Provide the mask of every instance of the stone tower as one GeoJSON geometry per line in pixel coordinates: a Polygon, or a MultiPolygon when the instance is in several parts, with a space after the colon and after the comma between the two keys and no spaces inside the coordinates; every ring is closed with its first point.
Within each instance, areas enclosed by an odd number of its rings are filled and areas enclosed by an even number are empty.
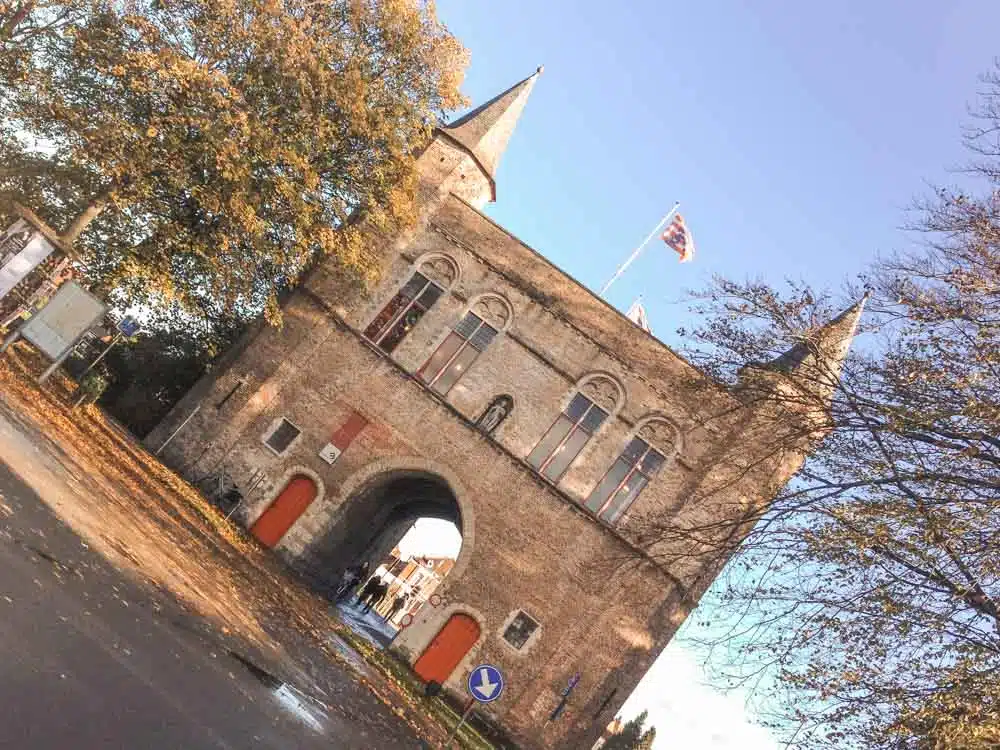
{"type": "MultiPolygon", "coordinates": [[[[798,366],[827,350],[825,342],[789,356],[789,362],[748,370],[745,387],[731,391],[707,379],[682,358],[479,211],[496,196],[497,166],[542,69],[451,124],[440,126],[419,158],[421,218],[417,229],[401,237],[370,236],[385,271],[377,287],[366,291],[347,285],[330,266],[317,267],[287,301],[283,329],[257,326],[182,400],[146,442],[189,478],[226,474],[246,498],[237,515],[255,537],[321,590],[327,592],[347,565],[366,559],[378,563],[419,516],[449,519],[462,531],[462,549],[436,600],[427,602],[393,643],[421,677],[462,695],[470,669],[482,662],[497,664],[506,674],[506,691],[483,710],[527,748],[588,749],[693,608],[726,559],[726,549],[692,549],[669,535],[646,535],[652,521],[729,517],[739,520],[748,508],[767,502],[798,468],[822,425],[775,454],[767,444],[775,420],[801,423],[795,409],[778,408],[767,394],[780,386],[781,368],[798,366]],[[571,679],[576,684],[561,715],[550,719],[571,679]]],[[[852,324],[826,336],[850,344],[852,324]]]]}

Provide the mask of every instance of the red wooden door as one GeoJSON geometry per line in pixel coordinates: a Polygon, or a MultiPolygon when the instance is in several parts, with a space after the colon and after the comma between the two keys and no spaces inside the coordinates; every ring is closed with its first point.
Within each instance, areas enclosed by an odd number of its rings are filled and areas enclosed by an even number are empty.
{"type": "Polygon", "coordinates": [[[414,666],[415,673],[426,682],[432,681],[442,684],[449,678],[454,670],[480,637],[480,627],[475,619],[465,614],[454,614],[448,621],[417,661],[414,666]]]}
{"type": "Polygon", "coordinates": [[[317,495],[317,487],[312,479],[301,475],[293,477],[279,495],[261,515],[251,528],[251,533],[268,548],[273,548],[308,507],[317,495]]]}

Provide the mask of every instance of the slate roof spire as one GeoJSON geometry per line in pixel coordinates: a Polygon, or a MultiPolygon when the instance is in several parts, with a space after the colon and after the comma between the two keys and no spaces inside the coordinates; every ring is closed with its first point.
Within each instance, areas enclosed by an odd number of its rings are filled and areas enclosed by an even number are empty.
{"type": "Polygon", "coordinates": [[[539,66],[535,73],[451,123],[441,126],[439,130],[470,153],[490,181],[493,201],[496,197],[495,180],[496,170],[535,83],[543,71],[543,67],[539,66]]]}
{"type": "Polygon", "coordinates": [[[798,342],[787,351],[768,364],[767,368],[791,374],[809,369],[820,370],[832,377],[838,377],[841,369],[857,330],[864,307],[871,294],[867,292],[862,298],[820,328],[811,336],[798,342]]]}

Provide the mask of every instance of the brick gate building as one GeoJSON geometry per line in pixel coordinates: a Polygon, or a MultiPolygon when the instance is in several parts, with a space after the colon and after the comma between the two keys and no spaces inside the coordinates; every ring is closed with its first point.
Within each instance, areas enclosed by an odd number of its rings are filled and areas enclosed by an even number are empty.
{"type": "Polygon", "coordinates": [[[735,519],[766,502],[796,472],[815,433],[809,407],[791,410],[765,398],[774,375],[819,365],[836,372],[856,327],[860,303],[770,366],[752,367],[736,391],[710,382],[682,358],[479,211],[496,194],[495,170],[539,73],[449,125],[439,127],[419,159],[422,223],[405,237],[370,236],[385,268],[377,288],[361,291],[321,264],[285,304],[283,328],[255,327],[179,404],[146,442],[192,480],[224,470],[246,493],[243,521],[259,539],[322,589],[352,562],[383,559],[417,517],[452,519],[464,537],[459,559],[439,591],[444,601],[425,609],[394,643],[423,676],[462,693],[470,668],[483,661],[499,665],[508,679],[504,696],[485,710],[527,748],[590,748],[719,571],[726,555],[708,541],[648,534],[651,522],[735,519]],[[568,680],[581,677],[563,716],[547,724],[568,680]],[[803,438],[776,446],[776,424],[803,438]]]}

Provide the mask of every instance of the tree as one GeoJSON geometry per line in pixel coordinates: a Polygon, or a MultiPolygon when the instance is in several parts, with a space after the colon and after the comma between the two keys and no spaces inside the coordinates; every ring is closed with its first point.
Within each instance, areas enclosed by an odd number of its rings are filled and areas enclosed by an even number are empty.
{"type": "Polygon", "coordinates": [[[0,192],[29,202],[85,255],[87,273],[120,303],[181,304],[192,314],[256,315],[263,308],[276,320],[278,295],[317,257],[333,257],[346,273],[364,281],[377,272],[362,240],[363,225],[391,232],[413,220],[414,160],[438,115],[462,103],[458,88],[466,58],[464,49],[436,19],[433,4],[424,0],[162,0],[116,3],[99,0],[9,4],[0,4],[0,62],[8,61],[0,118],[0,192]]]}
{"type": "Polygon", "coordinates": [[[648,711],[644,711],[636,717],[625,723],[620,732],[609,737],[602,750],[651,750],[657,731],[652,727],[645,730],[644,726],[648,716],[648,711]]]}
{"type": "Polygon", "coordinates": [[[158,319],[156,328],[145,327],[135,339],[122,341],[110,351],[103,361],[110,382],[99,403],[137,436],[144,436],[162,420],[173,406],[209,368],[215,359],[237,336],[242,323],[235,319],[191,320],[175,308],[164,312],[158,319]],[[172,312],[174,319],[166,318],[172,312]]]}
{"type": "MultiPolygon", "coordinates": [[[[769,675],[780,677],[777,696],[786,707],[777,724],[800,747],[935,748],[985,748],[1000,745],[1000,554],[1000,257],[1000,72],[985,77],[988,89],[966,142],[978,158],[967,174],[969,190],[942,189],[920,206],[916,225],[925,240],[919,248],[880,261],[863,280],[873,294],[864,321],[867,334],[848,359],[842,373],[783,369],[781,355],[792,346],[814,348],[816,326],[832,314],[828,297],[794,283],[781,292],[763,283],[735,283],[720,279],[698,302],[704,321],[690,336],[693,358],[711,374],[735,387],[748,381],[746,362],[771,363],[751,368],[772,385],[765,396],[782,404],[774,411],[776,423],[792,412],[818,414],[817,392],[833,399],[813,433],[826,436],[793,483],[753,516],[730,521],[732,535],[658,521],[658,535],[717,540],[721,558],[735,553],[708,605],[725,621],[706,627],[701,642],[726,656],[729,677],[762,685],[769,675]]],[[[776,428],[777,440],[792,439],[776,428]]]]}

